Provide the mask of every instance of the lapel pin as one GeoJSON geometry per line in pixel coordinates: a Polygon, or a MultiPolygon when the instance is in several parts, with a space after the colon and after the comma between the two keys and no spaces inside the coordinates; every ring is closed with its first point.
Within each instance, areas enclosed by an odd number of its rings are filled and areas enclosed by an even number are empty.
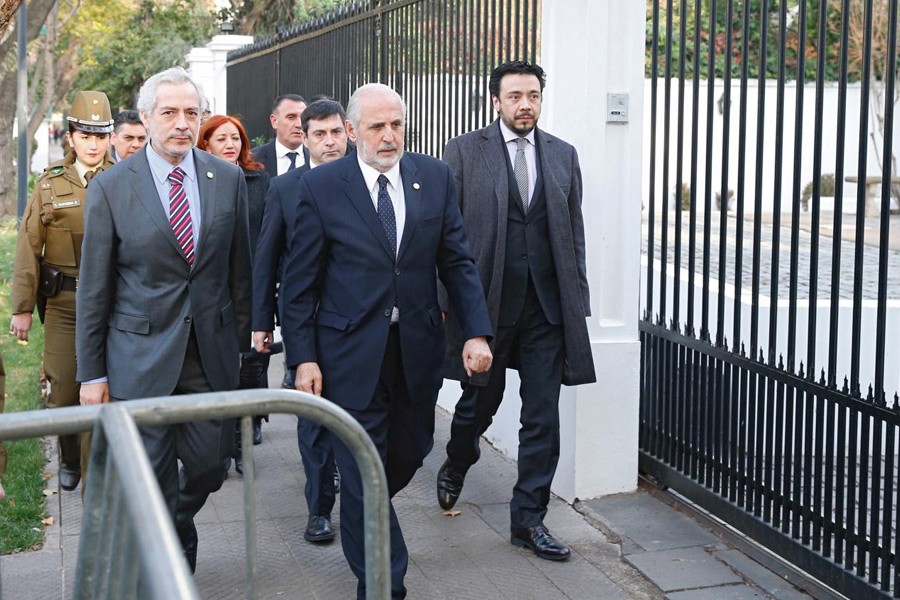
{"type": "Polygon", "coordinates": [[[212,172],[208,171],[206,174],[206,175],[208,179],[212,179],[214,176],[212,172]]]}
{"type": "Polygon", "coordinates": [[[412,187],[416,190],[419,190],[421,186],[420,185],[418,182],[414,182],[412,187]]]}

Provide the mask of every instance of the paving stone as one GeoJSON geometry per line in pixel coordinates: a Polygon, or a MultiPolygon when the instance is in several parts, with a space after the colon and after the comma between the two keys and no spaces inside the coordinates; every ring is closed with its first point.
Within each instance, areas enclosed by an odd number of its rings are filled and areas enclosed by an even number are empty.
{"type": "MultiPolygon", "coordinates": [[[[670,593],[665,596],[667,600],[754,600],[765,599],[770,600],[774,597],[768,595],[758,588],[750,585],[743,584],[741,585],[717,586],[718,587],[670,593]]],[[[778,600],[782,600],[780,596],[775,596],[778,600]]]]}
{"type": "Polygon", "coordinates": [[[727,566],[714,558],[702,548],[692,547],[678,549],[634,554],[626,556],[626,561],[633,565],[661,589],[666,592],[738,583],[743,583],[742,579],[727,566]]]}
{"type": "Polygon", "coordinates": [[[792,584],[739,551],[732,549],[726,550],[716,550],[712,552],[713,556],[726,563],[743,576],[745,580],[751,581],[777,600],[808,600],[809,596],[796,588],[792,584]]]}
{"type": "MultiPolygon", "coordinates": [[[[693,520],[646,493],[615,495],[583,502],[588,506],[617,534],[632,541],[642,550],[655,551],[695,546],[719,545],[721,541],[693,520]]],[[[637,550],[633,547],[624,549],[628,555],[637,550]]]]}

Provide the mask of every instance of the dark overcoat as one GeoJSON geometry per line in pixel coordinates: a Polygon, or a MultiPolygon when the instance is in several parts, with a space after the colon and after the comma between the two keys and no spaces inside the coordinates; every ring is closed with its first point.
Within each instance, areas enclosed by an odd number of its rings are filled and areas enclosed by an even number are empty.
{"type": "MultiPolygon", "coordinates": [[[[537,128],[535,132],[547,207],[550,242],[559,285],[566,347],[563,380],[565,385],[577,385],[596,381],[586,320],[590,313],[589,289],[586,273],[584,227],[581,207],[582,193],[581,173],[575,147],[537,128]]],[[[458,201],[486,295],[491,324],[496,333],[504,272],[509,201],[509,184],[506,153],[499,125],[496,121],[487,127],[452,139],[447,144],[443,158],[454,173],[458,201]]],[[[445,377],[458,380],[466,380],[461,357],[464,340],[461,335],[457,317],[441,295],[441,305],[446,312],[447,352],[445,359],[445,377]]],[[[474,374],[469,381],[475,385],[486,385],[489,373],[474,374]]]]}

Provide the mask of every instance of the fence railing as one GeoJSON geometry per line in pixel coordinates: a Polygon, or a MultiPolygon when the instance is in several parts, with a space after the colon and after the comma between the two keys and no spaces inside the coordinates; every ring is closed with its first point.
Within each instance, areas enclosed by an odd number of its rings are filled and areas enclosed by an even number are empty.
{"type": "Polygon", "coordinates": [[[900,408],[896,392],[900,363],[895,341],[900,333],[900,247],[891,232],[895,169],[893,137],[896,98],[898,2],[879,0],[746,0],[653,0],[648,4],[649,150],[644,246],[644,317],[642,323],[641,468],[839,592],[853,598],[900,597],[900,538],[897,534],[900,481],[900,408]],[[837,86],[836,110],[825,115],[826,80],[837,86]],[[823,152],[823,132],[828,127],[837,138],[833,155],[823,152]],[[859,104],[850,106],[846,87],[855,80],[860,85],[859,104]],[[867,177],[882,185],[873,207],[870,201],[867,177]],[[846,152],[848,139],[855,139],[856,152],[846,152]],[[853,205],[855,215],[844,217],[844,207],[853,205]],[[855,178],[852,197],[843,190],[855,178]],[[874,145],[881,156],[868,155],[874,145]]]}
{"type": "Polygon", "coordinates": [[[492,108],[488,91],[488,76],[494,66],[511,59],[536,61],[540,42],[540,0],[362,0],[348,4],[330,15],[281,32],[278,37],[260,41],[229,53],[227,103],[232,114],[241,114],[251,137],[273,135],[267,118],[275,95],[298,92],[305,97],[326,93],[345,105],[355,88],[367,82],[382,82],[394,88],[408,103],[407,149],[439,156],[448,139],[486,125],[492,120],[492,108]]]}
{"type": "MultiPolygon", "coordinates": [[[[370,437],[354,418],[327,400],[296,391],[274,390],[249,390],[116,402],[108,405],[0,414],[0,441],[94,431],[76,570],[75,598],[93,599],[98,597],[131,598],[137,594],[161,600],[200,598],[182,556],[181,547],[136,427],[159,426],[198,420],[241,418],[244,439],[251,439],[252,415],[286,413],[317,421],[337,435],[355,456],[363,483],[366,586],[369,597],[381,600],[390,599],[388,498],[386,479],[380,457],[370,437]]],[[[247,565],[246,598],[255,597],[256,567],[253,444],[243,444],[244,474],[244,509],[247,565]]]]}

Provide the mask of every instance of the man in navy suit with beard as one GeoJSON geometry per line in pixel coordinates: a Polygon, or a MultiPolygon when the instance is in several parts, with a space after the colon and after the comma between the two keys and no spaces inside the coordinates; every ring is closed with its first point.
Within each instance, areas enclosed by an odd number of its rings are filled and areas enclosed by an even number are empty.
{"type": "MultiPolygon", "coordinates": [[[[442,380],[441,368],[444,351],[442,316],[437,297],[437,273],[460,320],[464,343],[462,362],[470,373],[488,371],[492,358],[488,345],[491,328],[481,283],[463,227],[449,167],[434,158],[402,151],[406,119],[405,103],[395,91],[381,84],[367,84],[355,91],[348,105],[348,134],[358,144],[356,153],[310,171],[299,181],[299,203],[284,280],[283,328],[288,364],[297,367],[296,389],[324,396],[354,416],[371,436],[384,461],[390,497],[407,486],[433,445],[435,403],[442,380]]],[[[345,556],[358,581],[357,598],[365,598],[362,483],[354,459],[344,444],[329,434],[342,476],[341,507],[341,540],[345,556]]],[[[390,512],[392,598],[404,598],[408,553],[393,507],[390,512]]]]}

